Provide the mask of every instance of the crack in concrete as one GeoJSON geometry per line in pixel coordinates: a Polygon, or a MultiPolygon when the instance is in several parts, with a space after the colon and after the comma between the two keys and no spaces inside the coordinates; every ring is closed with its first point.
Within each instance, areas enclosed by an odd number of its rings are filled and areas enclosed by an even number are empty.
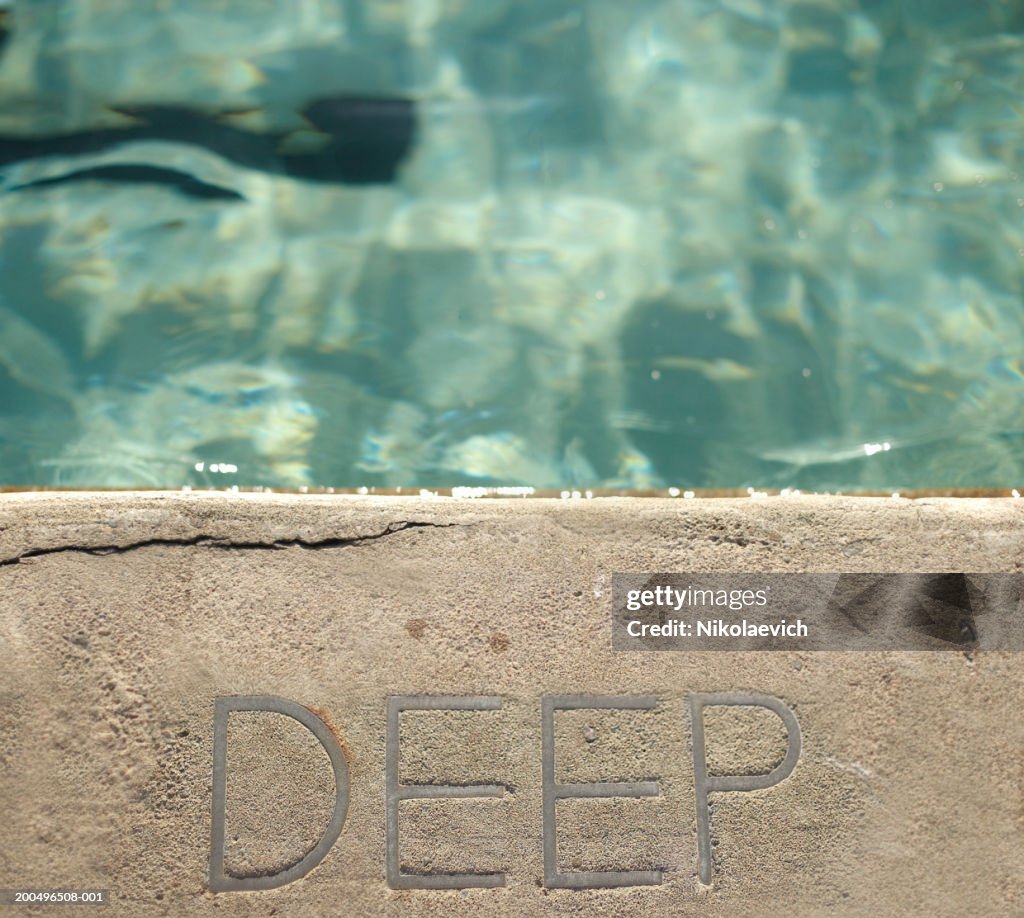
{"type": "Polygon", "coordinates": [[[9,558],[0,558],[0,567],[15,565],[34,558],[63,553],[78,553],[101,556],[126,553],[151,546],[204,547],[225,550],[282,550],[295,547],[313,550],[356,546],[381,539],[400,532],[415,528],[444,528],[469,525],[462,523],[438,523],[422,521],[403,521],[391,523],[381,532],[349,537],[336,537],[313,540],[298,538],[281,539],[267,542],[245,542],[203,534],[187,538],[154,538],[126,544],[88,547],[73,545],[29,549],[9,558]]]}

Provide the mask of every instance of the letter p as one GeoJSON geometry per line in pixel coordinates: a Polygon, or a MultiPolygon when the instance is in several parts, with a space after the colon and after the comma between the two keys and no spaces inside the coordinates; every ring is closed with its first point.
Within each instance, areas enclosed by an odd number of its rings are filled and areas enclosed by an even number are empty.
{"type": "Polygon", "coordinates": [[[749,791],[769,788],[781,782],[791,774],[799,758],[802,745],[802,737],[799,725],[793,712],[780,699],[770,696],[748,693],[691,694],[689,701],[691,714],[698,838],[699,876],[702,884],[711,885],[713,869],[710,832],[709,793],[723,791],[749,791]],[[787,731],[787,751],[784,760],[770,772],[762,774],[730,776],[708,776],[704,731],[703,708],[711,706],[737,706],[762,707],[772,711],[783,721],[787,731]]]}

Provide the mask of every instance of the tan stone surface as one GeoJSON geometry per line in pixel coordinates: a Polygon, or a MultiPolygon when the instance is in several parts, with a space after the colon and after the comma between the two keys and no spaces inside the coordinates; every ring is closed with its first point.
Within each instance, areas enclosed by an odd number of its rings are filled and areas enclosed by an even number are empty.
{"type": "MultiPolygon", "coordinates": [[[[1014,915],[1024,913],[1024,660],[1011,653],[617,653],[610,650],[610,586],[614,571],[1020,571],[1024,553],[1024,501],[789,497],[727,500],[469,500],[198,494],[4,495],[0,502],[0,887],[103,887],[111,890],[117,915],[872,915],[1014,915]],[[282,696],[320,711],[340,738],[349,764],[350,798],[342,835],[322,863],[304,878],[279,889],[241,893],[208,891],[214,698],[250,694],[282,696]],[[699,884],[688,694],[739,690],[776,695],[795,711],[803,733],[803,752],[791,777],[767,791],[711,794],[715,881],[699,884]],[[563,801],[556,810],[561,869],[664,870],[662,886],[584,891],[543,887],[541,696],[572,693],[658,696],[652,711],[575,711],[556,714],[557,781],[657,780],[659,797],[563,801]],[[401,781],[503,785],[503,797],[401,803],[402,867],[427,873],[505,871],[506,887],[447,891],[389,889],[385,879],[385,751],[388,695],[499,695],[502,709],[488,712],[407,712],[401,720],[401,781]]],[[[327,757],[308,731],[280,714],[234,714],[229,730],[226,864],[237,872],[278,870],[314,845],[330,816],[332,779],[327,757]]],[[[786,752],[781,722],[765,711],[717,709],[706,714],[708,761],[717,774],[765,772],[786,752]]]]}

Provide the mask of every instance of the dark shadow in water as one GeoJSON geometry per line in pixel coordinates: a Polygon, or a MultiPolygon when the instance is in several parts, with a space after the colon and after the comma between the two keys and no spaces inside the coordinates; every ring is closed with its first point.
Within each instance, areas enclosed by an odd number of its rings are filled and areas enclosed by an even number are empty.
{"type": "Polygon", "coordinates": [[[10,191],[21,191],[54,186],[89,180],[98,180],[124,184],[156,184],[170,187],[187,197],[208,200],[233,201],[245,201],[244,196],[232,189],[205,182],[190,174],[173,169],[141,164],[118,164],[77,170],[58,176],[39,180],[11,187],[10,191]]]}
{"type": "Polygon", "coordinates": [[[64,156],[100,153],[129,142],[156,140],[199,145],[241,166],[310,181],[360,185],[391,183],[416,142],[418,124],[415,102],[406,99],[338,96],[313,101],[300,113],[323,136],[319,148],[298,152],[283,152],[295,132],[257,132],[242,129],[226,122],[229,114],[211,115],[181,107],[149,106],[116,109],[138,122],[122,128],[103,128],[40,137],[0,135],[0,166],[47,156],[64,156]]]}

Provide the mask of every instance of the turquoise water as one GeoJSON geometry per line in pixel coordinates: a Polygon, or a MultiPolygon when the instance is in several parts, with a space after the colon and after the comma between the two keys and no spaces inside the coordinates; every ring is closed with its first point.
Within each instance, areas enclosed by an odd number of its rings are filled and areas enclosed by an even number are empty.
{"type": "Polygon", "coordinates": [[[541,488],[790,487],[806,489],[1016,487],[1024,477],[1024,0],[670,0],[309,0],[6,0],[0,13],[0,485],[108,487],[425,487],[525,485],[541,488]]]}

